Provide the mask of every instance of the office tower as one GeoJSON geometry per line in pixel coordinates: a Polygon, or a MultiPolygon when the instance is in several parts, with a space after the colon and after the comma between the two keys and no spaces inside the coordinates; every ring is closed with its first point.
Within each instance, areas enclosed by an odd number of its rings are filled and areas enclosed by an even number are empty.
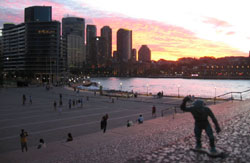
{"type": "Polygon", "coordinates": [[[25,71],[25,65],[26,49],[26,45],[25,47],[26,41],[25,42],[26,36],[26,27],[25,23],[23,23],[18,25],[10,24],[4,24],[2,31],[2,39],[3,43],[2,48],[3,48],[2,52],[3,58],[3,68],[5,72],[25,71]]]}
{"type": "Polygon", "coordinates": [[[67,17],[62,19],[62,35],[65,36],[70,35],[68,34],[75,35],[82,37],[84,40],[85,38],[85,19],[77,17],[67,17]]]}
{"type": "Polygon", "coordinates": [[[3,59],[2,61],[3,55],[3,38],[4,37],[0,36],[0,85],[2,85],[2,80],[3,82],[2,78],[3,64],[3,59]]]}
{"type": "Polygon", "coordinates": [[[89,65],[93,64],[91,62],[91,55],[92,55],[90,51],[91,47],[91,44],[92,40],[95,40],[96,34],[96,26],[94,25],[87,25],[86,34],[86,61],[88,65],[89,65]]]}
{"type": "Polygon", "coordinates": [[[85,45],[84,41],[85,39],[85,21],[83,18],[73,17],[62,18],[62,30],[63,40],[67,43],[64,43],[66,50],[66,55],[65,53],[66,58],[67,66],[68,69],[75,68],[82,68],[86,60],[85,45]]]}
{"type": "Polygon", "coordinates": [[[151,52],[147,45],[142,45],[139,50],[138,53],[138,61],[145,62],[150,62],[151,60],[151,52]]]}
{"type": "Polygon", "coordinates": [[[35,21],[43,22],[47,22],[52,21],[52,7],[50,6],[33,6],[31,7],[25,8],[25,23],[30,22],[37,22],[35,21]]]}
{"type": "Polygon", "coordinates": [[[132,49],[131,59],[131,63],[132,61],[133,63],[137,61],[136,60],[137,50],[136,49],[132,49]]]}
{"type": "Polygon", "coordinates": [[[119,62],[127,62],[131,59],[132,45],[132,32],[131,30],[123,29],[119,29],[117,32],[117,53],[119,62]]]}
{"type": "Polygon", "coordinates": [[[112,29],[108,26],[103,26],[105,27],[101,28],[101,37],[106,39],[107,48],[107,52],[106,50],[104,55],[106,60],[110,60],[112,56],[112,29]]]}
{"type": "Polygon", "coordinates": [[[105,61],[106,56],[104,54],[106,53],[107,49],[107,40],[105,38],[101,37],[93,37],[95,38],[91,40],[90,45],[90,50],[91,56],[90,61],[93,67],[95,64],[95,66],[100,67],[105,67],[106,63],[106,59],[105,61]]]}
{"type": "MultiPolygon", "coordinates": [[[[39,19],[33,20],[33,18],[40,18],[36,13],[40,7],[36,6],[34,7],[30,7],[27,9],[34,9],[34,11],[27,11],[28,15],[25,15],[27,22],[16,25],[5,25],[3,29],[3,57],[5,58],[4,63],[4,71],[9,72],[15,71],[18,75],[27,77],[31,77],[38,76],[47,80],[53,81],[58,73],[62,71],[61,63],[60,46],[60,22],[56,21],[45,21],[47,20],[51,20],[51,18],[47,19],[39,19]]],[[[41,15],[49,15],[52,13],[49,9],[47,14],[43,9],[41,15]]],[[[41,9],[52,7],[43,7],[42,5],[41,9]]]]}

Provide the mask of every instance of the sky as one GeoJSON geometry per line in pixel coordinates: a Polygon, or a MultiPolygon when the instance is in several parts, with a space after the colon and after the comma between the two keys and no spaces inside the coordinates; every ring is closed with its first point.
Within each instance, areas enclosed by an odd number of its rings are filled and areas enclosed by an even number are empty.
{"type": "Polygon", "coordinates": [[[249,10],[250,0],[125,0],[34,0],[0,0],[0,29],[2,29],[4,23],[13,23],[18,24],[24,22],[24,8],[31,6],[52,6],[52,19],[61,21],[63,17],[72,16],[80,17],[84,18],[86,24],[96,24],[99,36],[100,30],[103,26],[107,25],[112,28],[113,35],[112,48],[116,51],[116,33],[119,28],[125,28],[133,31],[133,48],[139,49],[142,45],[147,45],[151,50],[151,59],[156,61],[160,59],[171,60],[178,60],[178,58],[187,57],[197,58],[205,56],[212,56],[218,58],[228,56],[248,56],[250,48],[250,31],[249,10]]]}

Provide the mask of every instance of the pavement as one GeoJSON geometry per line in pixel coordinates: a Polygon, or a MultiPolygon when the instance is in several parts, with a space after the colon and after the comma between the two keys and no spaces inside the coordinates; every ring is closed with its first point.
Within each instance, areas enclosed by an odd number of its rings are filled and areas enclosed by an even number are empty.
{"type": "MultiPolygon", "coordinates": [[[[90,98],[90,101],[86,101],[85,105],[93,108],[104,107],[104,111],[94,109],[87,113],[88,109],[69,110],[65,108],[62,115],[66,115],[63,120],[67,122],[65,125],[62,121],[52,121],[58,114],[51,111],[52,107],[43,110],[41,106],[54,96],[58,97],[58,94],[49,96],[42,92],[41,88],[33,88],[40,91],[39,96],[38,109],[34,112],[34,108],[23,110],[19,111],[15,106],[21,101],[11,104],[8,101],[9,97],[2,97],[5,108],[1,109],[1,126],[0,131],[4,136],[0,136],[0,147],[2,151],[0,154],[0,162],[86,162],[186,162],[246,162],[250,160],[249,138],[249,116],[250,100],[220,103],[216,105],[210,106],[221,125],[222,130],[221,134],[216,135],[216,143],[219,148],[224,150],[229,156],[224,159],[212,159],[205,155],[198,155],[188,150],[194,145],[193,132],[193,120],[191,114],[187,113],[180,113],[174,114],[172,109],[165,117],[151,119],[151,108],[152,104],[156,104],[157,108],[165,109],[168,104],[180,104],[180,99],[169,98],[164,100],[147,97],[140,98],[129,101],[131,99],[116,100],[114,104],[109,101],[107,97],[90,98]],[[99,129],[99,122],[101,117],[112,105],[116,105],[110,111],[122,111],[121,113],[111,113],[113,118],[109,119],[108,124],[113,124],[117,123],[121,126],[110,125],[106,133],[102,133],[99,129]],[[20,127],[23,127],[31,133],[28,138],[29,148],[28,152],[21,152],[19,145],[19,139],[18,134],[20,127]],[[143,124],[137,124],[128,128],[124,125],[127,118],[132,119],[137,117],[139,113],[148,113],[146,120],[143,124]],[[96,122],[91,119],[85,119],[96,125],[90,126],[81,121],[76,121],[76,116],[84,116],[79,119],[90,117],[93,113],[98,114],[96,117],[96,122]],[[40,150],[36,149],[36,145],[40,137],[44,137],[48,147],[40,150]],[[73,131],[74,141],[65,143],[66,135],[68,130],[73,131]],[[50,117],[52,113],[52,119],[48,119],[49,123],[43,126],[42,120],[46,117],[50,117]],[[130,108],[140,112],[132,112],[136,115],[131,115],[131,109],[128,113],[123,111],[130,108]],[[25,121],[25,126],[16,126],[20,123],[25,121]],[[95,128],[95,130],[86,132],[81,130],[91,130],[87,128],[95,128]],[[12,148],[5,150],[9,144],[12,144],[12,148]],[[13,115],[8,110],[13,108],[13,115]],[[34,118],[39,120],[37,122],[33,122],[34,118]],[[6,124],[2,124],[6,120],[6,124]],[[93,104],[88,102],[93,101],[93,104]],[[33,127],[32,123],[35,123],[33,127]]],[[[5,95],[9,93],[14,97],[17,96],[20,100],[22,93],[27,90],[19,89],[10,91],[2,90],[1,95],[5,95]]],[[[204,135],[204,146],[207,146],[208,140],[204,135]]],[[[73,91],[66,91],[64,97],[67,101],[66,94],[73,91]]],[[[70,97],[75,96],[75,94],[71,94],[70,97]]]]}

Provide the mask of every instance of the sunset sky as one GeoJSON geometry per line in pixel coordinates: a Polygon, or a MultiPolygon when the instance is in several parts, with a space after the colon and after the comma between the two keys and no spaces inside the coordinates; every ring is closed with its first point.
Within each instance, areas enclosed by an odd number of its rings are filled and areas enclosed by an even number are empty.
{"type": "Polygon", "coordinates": [[[233,56],[247,56],[250,49],[250,23],[249,19],[250,7],[250,0],[1,0],[0,7],[0,30],[4,23],[22,23],[24,20],[24,8],[31,6],[38,5],[52,6],[52,19],[60,21],[63,17],[70,16],[75,16],[85,18],[86,24],[96,24],[99,36],[100,30],[104,25],[109,25],[113,31],[113,50],[116,50],[116,33],[119,28],[125,28],[133,30],[133,48],[139,49],[141,45],[146,44],[151,49],[152,59],[157,60],[162,58],[168,60],[176,60],[182,57],[193,57],[212,56],[216,57],[233,56]]]}

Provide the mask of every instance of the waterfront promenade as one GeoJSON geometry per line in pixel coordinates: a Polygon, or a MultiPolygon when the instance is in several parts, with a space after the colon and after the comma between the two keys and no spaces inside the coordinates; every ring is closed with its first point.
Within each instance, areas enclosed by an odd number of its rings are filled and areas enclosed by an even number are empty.
{"type": "MultiPolygon", "coordinates": [[[[1,123],[1,127],[5,126],[12,131],[9,136],[5,136],[7,130],[1,129],[2,136],[0,142],[1,149],[0,162],[197,162],[244,162],[250,159],[249,150],[249,115],[250,101],[238,101],[222,103],[211,107],[222,126],[222,133],[217,136],[217,145],[230,153],[229,157],[223,160],[206,157],[198,157],[188,149],[194,144],[193,135],[193,121],[191,115],[186,113],[178,113],[173,117],[172,112],[162,118],[151,119],[151,105],[154,103],[158,109],[163,109],[173,104],[179,104],[181,99],[172,98],[160,99],[154,99],[151,97],[142,97],[135,100],[131,99],[116,100],[115,103],[111,103],[107,97],[100,97],[96,98],[92,97],[96,100],[85,101],[85,105],[94,108],[98,105],[104,112],[97,113],[96,121],[94,126],[87,126],[98,128],[94,131],[86,133],[81,133],[85,130],[88,130],[84,123],[79,123],[72,125],[64,124],[65,127],[60,127],[62,122],[52,121],[53,123],[42,127],[41,122],[33,122],[35,119],[29,119],[29,124],[25,120],[26,125],[17,126],[17,124],[10,125],[1,123]],[[116,113],[110,113],[111,116],[108,123],[112,126],[108,130],[105,134],[99,131],[99,122],[102,115],[114,104],[116,111],[121,111],[121,108],[133,108],[124,119],[124,112],[115,118],[111,118],[116,113]],[[30,149],[27,153],[22,153],[20,149],[19,139],[18,135],[22,127],[30,133],[28,140],[30,149]],[[141,112],[147,120],[141,125],[135,125],[129,128],[125,127],[126,120],[136,118],[141,112]],[[39,137],[43,137],[47,143],[47,148],[40,150],[36,149],[39,137]],[[74,133],[81,132],[76,134],[73,142],[65,143],[67,131],[74,133]],[[110,124],[123,121],[121,126],[113,126],[110,124]],[[131,115],[132,110],[136,110],[137,107],[139,111],[131,115]],[[8,141],[12,143],[12,149],[9,149],[8,141]],[[32,123],[37,126],[31,129],[32,123]],[[51,127],[51,129],[44,129],[44,127],[51,127]],[[11,129],[16,125],[16,129],[11,129]],[[49,139],[52,135],[53,139],[49,139]]],[[[4,113],[8,115],[5,120],[15,119],[15,115],[10,116],[10,112],[6,113],[8,109],[25,109],[20,105],[22,93],[31,89],[14,89],[9,91],[2,90],[1,94],[5,100],[0,102],[8,105],[2,111],[0,116],[4,117],[4,113]],[[12,94],[12,98],[17,99],[18,102],[13,101],[10,105],[7,101],[7,94],[12,94]],[[14,108],[18,105],[21,107],[14,108]]],[[[30,108],[26,114],[31,112],[41,110],[34,118],[40,121],[44,119],[44,115],[58,119],[53,111],[52,104],[43,110],[42,104],[46,105],[46,101],[53,97],[48,96],[47,92],[43,93],[41,88],[34,88],[31,92],[38,89],[39,98],[43,99],[38,103],[41,109],[35,110],[30,110],[36,108],[30,108]],[[42,119],[39,119],[39,114],[42,119]]],[[[76,113],[77,117],[84,110],[80,110],[69,111],[66,107],[62,114],[69,115],[71,111],[76,113]]],[[[74,96],[74,92],[64,90],[64,93],[73,93],[70,97],[74,96]]],[[[71,115],[73,120],[78,119],[71,115]]],[[[54,90],[56,92],[62,89],[54,90]]],[[[94,94],[90,92],[89,96],[94,94]]],[[[68,120],[66,116],[64,121],[68,120]]],[[[86,92],[82,94],[86,95],[86,92]]],[[[208,141],[204,138],[203,140],[208,141]]]]}
{"type": "Polygon", "coordinates": [[[47,90],[43,87],[29,87],[25,88],[7,88],[0,90],[0,107],[0,153],[20,149],[19,136],[21,129],[25,129],[29,133],[28,142],[29,147],[35,146],[40,138],[43,138],[48,143],[56,141],[62,141],[66,140],[67,133],[70,132],[76,137],[97,132],[100,132],[100,123],[101,119],[104,114],[109,114],[108,126],[108,130],[122,126],[126,126],[127,120],[135,121],[141,113],[144,116],[145,120],[151,119],[151,109],[153,105],[156,105],[157,111],[157,115],[160,116],[160,110],[164,109],[171,106],[179,105],[181,99],[175,98],[164,98],[158,99],[151,96],[132,98],[113,98],[114,102],[113,104],[111,98],[104,96],[94,95],[94,92],[82,92],[78,93],[69,88],[55,87],[51,90],[47,90]],[[73,100],[82,99],[83,101],[83,105],[72,106],[69,110],[68,103],[69,99],[73,100]],[[60,92],[62,95],[63,106],[59,108],[59,96],[60,92]],[[24,93],[26,96],[26,104],[22,106],[22,97],[24,93]],[[53,105],[55,100],[57,103],[57,109],[55,112],[53,105]],[[29,103],[29,96],[32,96],[32,104],[29,103]],[[60,109],[63,111],[60,113],[60,109]]]}

